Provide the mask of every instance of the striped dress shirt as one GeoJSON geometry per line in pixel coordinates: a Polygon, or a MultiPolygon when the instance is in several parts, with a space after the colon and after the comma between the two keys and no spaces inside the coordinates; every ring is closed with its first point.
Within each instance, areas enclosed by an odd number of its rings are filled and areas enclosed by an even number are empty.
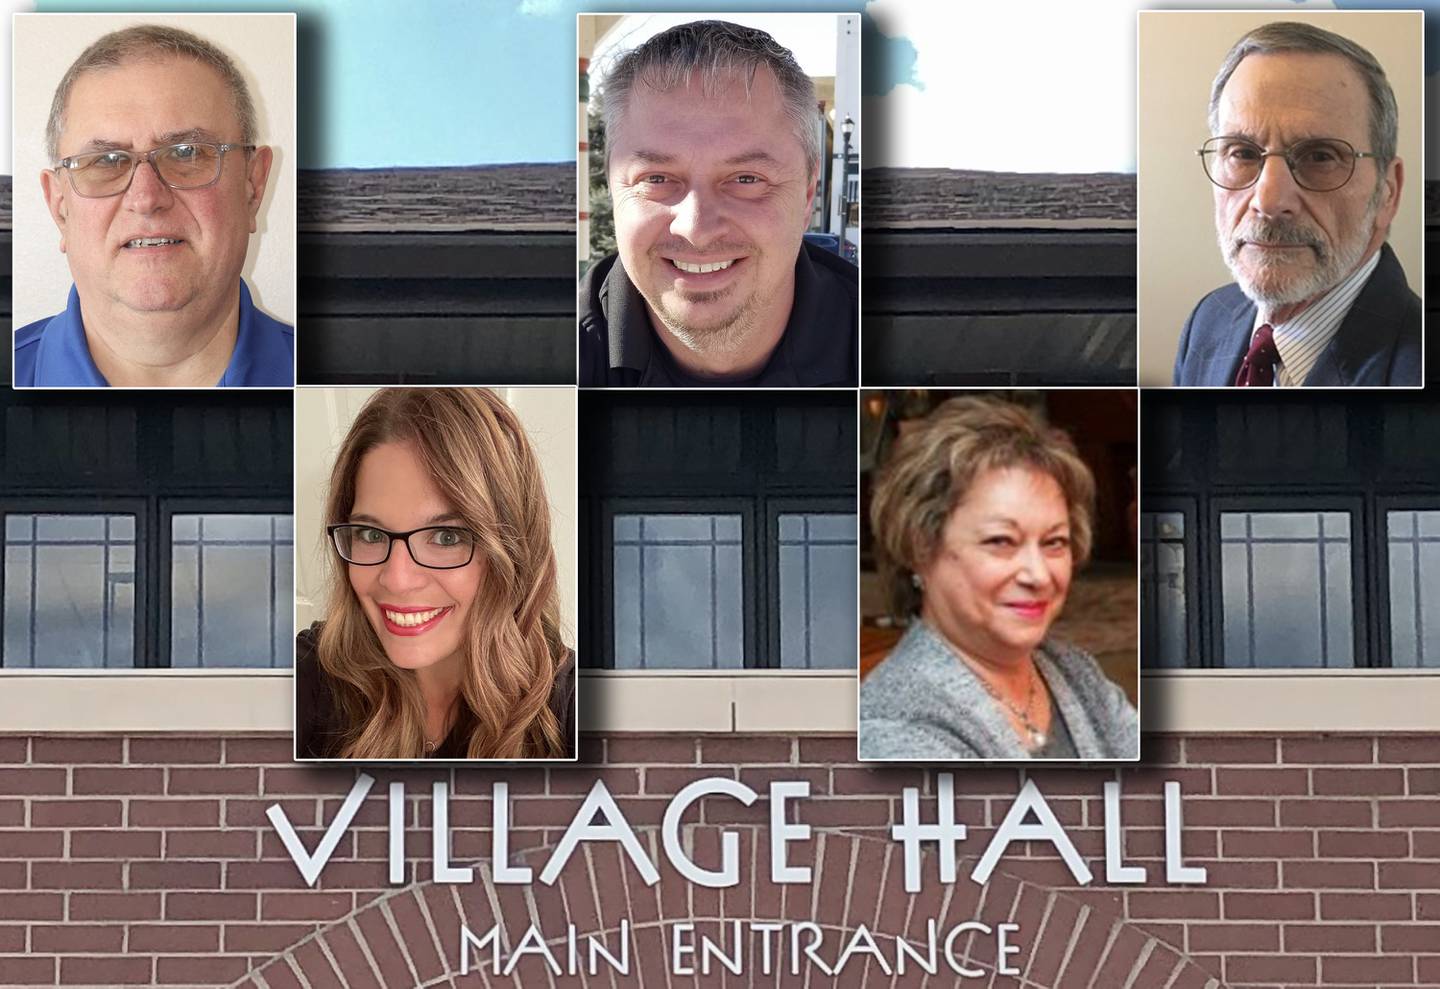
{"type": "MultiPolygon", "coordinates": [[[[1381,252],[1377,250],[1351,274],[1286,323],[1271,323],[1275,342],[1281,359],[1275,381],[1277,387],[1302,386],[1318,358],[1334,337],[1364,286],[1379,263],[1381,252]]],[[[1257,309],[1254,330],[1268,322],[1257,309]]]]}

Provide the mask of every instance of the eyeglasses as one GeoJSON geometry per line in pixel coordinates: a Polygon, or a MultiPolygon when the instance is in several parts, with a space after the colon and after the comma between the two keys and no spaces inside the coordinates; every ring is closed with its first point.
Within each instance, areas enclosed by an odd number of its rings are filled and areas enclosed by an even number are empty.
{"type": "Polygon", "coordinates": [[[61,159],[56,168],[66,170],[75,194],[87,198],[106,198],[126,193],[141,162],[149,162],[162,182],[174,190],[194,190],[212,185],[219,180],[225,155],[232,151],[253,152],[257,146],[245,144],[181,143],[141,152],[113,150],[86,153],[61,159]]]}
{"type": "Polygon", "coordinates": [[[1248,188],[1258,182],[1266,158],[1276,156],[1284,158],[1297,185],[1306,190],[1318,192],[1333,191],[1345,185],[1354,174],[1357,159],[1379,157],[1372,152],[1358,151],[1346,141],[1338,139],[1313,139],[1301,141],[1282,151],[1269,152],[1254,142],[1238,137],[1221,136],[1209,139],[1196,153],[1200,156],[1207,175],[1214,185],[1233,191],[1248,188]]]}
{"type": "Polygon", "coordinates": [[[426,527],[406,532],[395,532],[360,524],[327,525],[327,531],[340,557],[347,563],[362,566],[378,566],[388,561],[394,541],[404,542],[413,561],[420,566],[432,569],[454,569],[466,566],[473,558],[477,536],[467,529],[445,526],[426,527]]]}

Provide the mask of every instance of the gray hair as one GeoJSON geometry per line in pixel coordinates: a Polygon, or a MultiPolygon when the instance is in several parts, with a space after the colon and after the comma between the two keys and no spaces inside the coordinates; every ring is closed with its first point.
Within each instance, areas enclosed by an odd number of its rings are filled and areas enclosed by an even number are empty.
{"type": "Polygon", "coordinates": [[[1369,51],[1352,41],[1332,32],[1302,22],[1274,22],[1259,27],[1247,33],[1230,49],[1213,83],[1209,107],[1209,123],[1212,133],[1218,132],[1218,107],[1223,89],[1240,62],[1249,55],[1292,52],[1340,55],[1350,61],[1365,81],[1370,97],[1370,151],[1376,155],[1376,164],[1382,172],[1396,154],[1398,126],[1398,109],[1393,91],[1380,64],[1369,51]]]}
{"type": "Polygon", "coordinates": [[[817,101],[813,82],[803,71],[791,52],[764,31],[725,21],[709,20],[686,23],[666,30],[621,56],[605,75],[603,113],[606,132],[606,165],[609,169],[609,138],[623,115],[637,81],[663,93],[687,85],[692,73],[698,73],[702,91],[707,97],[716,93],[725,82],[737,77],[743,80],[748,94],[757,70],[767,66],[777,81],[783,103],[807,159],[808,174],[813,178],[821,155],[821,140],[817,122],[817,101]]]}
{"type": "Polygon", "coordinates": [[[139,25],[106,34],[87,48],[67,70],[55,92],[46,129],[46,150],[52,162],[58,162],[58,147],[70,94],[77,79],[85,72],[118,67],[129,61],[143,59],[188,58],[215,69],[229,90],[241,128],[241,144],[256,144],[256,111],[245,80],[233,60],[213,44],[187,31],[160,25],[139,25]]]}

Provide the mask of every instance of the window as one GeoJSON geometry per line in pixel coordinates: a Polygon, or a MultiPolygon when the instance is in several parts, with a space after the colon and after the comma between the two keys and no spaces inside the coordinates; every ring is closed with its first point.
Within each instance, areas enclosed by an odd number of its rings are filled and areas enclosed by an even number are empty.
{"type": "Polygon", "coordinates": [[[129,392],[30,395],[0,390],[0,468],[0,529],[5,543],[0,589],[3,646],[0,668],[107,670],[164,667],[284,667],[292,662],[292,405],[289,392],[129,392]]]}
{"type": "Polygon", "coordinates": [[[105,514],[58,511],[3,511],[5,540],[3,576],[4,651],[0,666],[15,668],[117,669],[139,666],[214,667],[283,667],[292,662],[293,564],[292,517],[270,504],[263,513],[171,514],[169,529],[156,523],[161,503],[138,501],[132,512],[105,514]],[[168,629],[162,629],[142,602],[159,601],[169,614],[168,629]],[[163,541],[147,534],[167,532],[163,541]],[[158,543],[160,554],[149,552],[158,543]]]}
{"type": "Polygon", "coordinates": [[[644,514],[615,514],[613,521],[614,621],[614,654],[617,667],[651,668],[742,667],[745,654],[743,636],[742,514],[644,514]]]}
{"type": "Polygon", "coordinates": [[[855,512],[781,512],[776,515],[776,529],[773,540],[779,554],[775,571],[778,578],[779,657],[782,668],[847,667],[858,637],[856,587],[858,571],[857,518],[855,512]]]}
{"type": "Polygon", "coordinates": [[[1186,598],[1186,574],[1192,526],[1188,521],[1189,513],[1183,510],[1142,513],[1140,521],[1142,651],[1152,667],[1183,667],[1192,651],[1191,614],[1186,598]]]}
{"type": "Polygon", "coordinates": [[[1435,592],[1440,586],[1440,509],[1416,511],[1391,510],[1385,513],[1388,550],[1391,662],[1396,667],[1440,666],[1440,596],[1435,592]]]}
{"type": "Polygon", "coordinates": [[[128,667],[134,665],[136,613],[136,517],[132,514],[59,514],[17,513],[5,515],[4,598],[4,664],[13,667],[128,667]]]}
{"type": "Polygon", "coordinates": [[[1434,401],[1386,396],[1191,396],[1146,394],[1143,458],[1147,473],[1141,518],[1143,659],[1148,668],[1193,666],[1250,669],[1440,668],[1440,598],[1425,592],[1440,583],[1440,465],[1432,441],[1440,416],[1434,401]]]}
{"type": "Polygon", "coordinates": [[[856,409],[854,392],[800,393],[733,392],[648,394],[582,392],[582,540],[590,562],[582,582],[582,639],[600,648],[582,660],[586,665],[626,670],[854,669],[857,645],[856,409]]]}
{"type": "Polygon", "coordinates": [[[1351,530],[1349,513],[1328,511],[1220,511],[1219,516],[1221,587],[1221,658],[1229,667],[1283,666],[1349,667],[1355,665],[1354,639],[1351,530]]]}
{"type": "Polygon", "coordinates": [[[170,653],[173,666],[200,667],[290,666],[293,656],[293,520],[289,514],[205,514],[172,514],[170,543],[171,619],[170,653]]]}

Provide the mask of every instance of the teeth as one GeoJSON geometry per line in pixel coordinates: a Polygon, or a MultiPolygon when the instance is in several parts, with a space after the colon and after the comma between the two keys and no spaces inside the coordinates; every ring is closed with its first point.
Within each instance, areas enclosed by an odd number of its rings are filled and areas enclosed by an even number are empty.
{"type": "Polygon", "coordinates": [[[431,620],[440,614],[444,609],[438,608],[431,611],[403,613],[386,610],[383,612],[387,620],[396,625],[404,627],[413,627],[421,625],[431,620]]]}
{"type": "Polygon", "coordinates": [[[180,243],[180,240],[160,237],[158,238],[137,238],[127,243],[126,247],[151,247],[166,246],[180,243]]]}
{"type": "Polygon", "coordinates": [[[672,259],[672,263],[681,270],[688,273],[706,273],[727,269],[734,261],[725,261],[706,264],[694,264],[672,259]]]}

